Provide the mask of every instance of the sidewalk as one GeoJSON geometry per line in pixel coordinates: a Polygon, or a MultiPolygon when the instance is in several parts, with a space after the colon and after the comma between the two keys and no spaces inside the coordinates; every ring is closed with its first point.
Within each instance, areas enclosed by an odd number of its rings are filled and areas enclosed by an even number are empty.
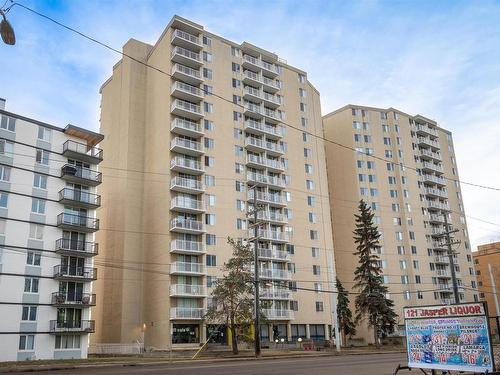
{"type": "MultiPolygon", "coordinates": [[[[188,363],[194,361],[201,363],[208,363],[257,360],[251,351],[245,351],[236,356],[229,354],[208,356],[204,356],[199,359],[192,360],[188,357],[181,357],[169,358],[168,354],[163,357],[145,357],[141,356],[119,357],[108,357],[70,360],[44,360],[29,362],[8,362],[0,363],[0,373],[11,373],[27,371],[41,371],[66,370],[80,368],[90,368],[114,366],[118,367],[123,366],[146,366],[172,364],[188,363]]],[[[358,348],[356,349],[344,349],[339,353],[330,351],[263,351],[261,360],[268,360],[284,358],[311,357],[319,357],[345,355],[355,355],[405,353],[403,349],[395,349],[358,348]]],[[[209,355],[212,353],[204,353],[209,355]]]]}

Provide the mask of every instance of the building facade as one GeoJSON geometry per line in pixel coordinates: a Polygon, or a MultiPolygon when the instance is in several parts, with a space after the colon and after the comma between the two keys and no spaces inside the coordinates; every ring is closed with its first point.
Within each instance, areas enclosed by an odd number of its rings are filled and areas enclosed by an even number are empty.
{"type": "MultiPolygon", "coordinates": [[[[381,233],[380,264],[383,270],[385,283],[389,288],[390,298],[394,300],[401,328],[404,323],[402,316],[402,307],[412,305],[448,304],[453,302],[451,268],[455,268],[462,302],[477,300],[476,284],[462,198],[458,178],[458,173],[451,133],[441,127],[434,121],[419,115],[412,116],[393,108],[387,109],[348,105],[323,117],[326,138],[349,147],[349,149],[327,142],[326,149],[334,241],[338,276],[348,289],[353,290],[353,273],[357,265],[357,258],[352,254],[355,248],[353,239],[354,217],[360,200],[366,201],[371,207],[375,215],[374,220],[381,233]],[[449,263],[444,238],[441,234],[445,232],[444,216],[457,232],[452,235],[457,243],[452,246],[454,251],[453,266],[449,263]]],[[[360,328],[358,336],[371,340],[371,334],[360,328]]]]}
{"type": "Polygon", "coordinates": [[[94,233],[100,228],[95,213],[100,204],[100,196],[95,193],[95,188],[101,181],[101,176],[95,167],[102,161],[102,151],[94,146],[103,139],[101,135],[69,124],[64,129],[6,111],[3,104],[0,111],[0,314],[0,361],[43,359],[86,358],[89,334],[94,331],[94,322],[90,316],[90,307],[95,305],[96,297],[92,292],[91,283],[98,276],[92,262],[98,248],[94,240],[94,233]]]}
{"type": "Polygon", "coordinates": [[[262,341],[273,340],[273,326],[284,339],[311,338],[321,340],[328,338],[332,312],[328,293],[320,293],[334,277],[334,268],[324,149],[322,141],[303,133],[303,129],[321,136],[322,130],[319,94],[307,80],[306,73],[285,63],[274,54],[247,43],[238,44],[206,31],[202,26],[175,15],[154,46],[131,39],[123,48],[125,53],[156,68],[151,69],[125,57],[114,66],[112,77],[102,85],[101,132],[106,136],[103,145],[107,155],[102,167],[106,177],[101,192],[107,197],[99,217],[110,229],[98,234],[104,249],[98,256],[99,261],[125,265],[119,268],[102,268],[103,281],[98,283],[97,327],[92,344],[144,342],[146,347],[166,349],[174,345],[200,344],[215,329],[217,340],[225,342],[226,329],[205,324],[202,317],[212,302],[210,296],[212,283],[222,275],[221,266],[233,254],[226,238],[253,239],[252,219],[246,215],[255,198],[259,206],[259,275],[269,283],[260,293],[269,322],[260,327],[262,341]],[[318,289],[317,293],[294,289],[298,285],[318,289]],[[285,121],[298,129],[284,126],[285,121]]]}
{"type": "Polygon", "coordinates": [[[473,255],[477,278],[477,284],[480,300],[487,302],[488,314],[490,318],[490,326],[492,335],[499,339],[500,325],[500,241],[478,246],[477,251],[472,253],[473,255]]]}

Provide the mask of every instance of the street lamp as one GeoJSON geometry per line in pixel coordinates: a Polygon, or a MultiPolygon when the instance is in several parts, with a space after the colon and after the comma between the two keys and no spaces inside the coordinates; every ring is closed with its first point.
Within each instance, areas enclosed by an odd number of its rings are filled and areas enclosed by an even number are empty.
{"type": "Polygon", "coordinates": [[[16,41],[15,39],[15,35],[14,31],[12,27],[6,18],[5,14],[0,8],[0,15],[1,15],[3,19],[0,23],[0,31],[1,37],[4,43],[8,45],[14,45],[16,41]]]}

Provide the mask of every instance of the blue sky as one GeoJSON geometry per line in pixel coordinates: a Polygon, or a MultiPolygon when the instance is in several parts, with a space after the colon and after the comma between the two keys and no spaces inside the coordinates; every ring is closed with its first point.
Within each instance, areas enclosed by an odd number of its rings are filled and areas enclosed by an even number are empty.
{"type": "MultiPolygon", "coordinates": [[[[392,106],[412,114],[418,113],[434,119],[453,132],[461,180],[500,187],[500,1],[479,0],[475,1],[378,1],[374,0],[346,1],[162,1],[95,0],[37,1],[19,0],[24,4],[80,30],[119,49],[131,37],[152,43],[156,40],[172,16],[177,14],[201,23],[208,30],[235,41],[248,41],[278,54],[291,64],[307,71],[312,82],[321,92],[323,114],[349,103],[386,107],[392,106]]],[[[18,42],[15,47],[0,46],[0,97],[8,98],[6,109],[62,126],[70,122],[97,131],[99,118],[99,86],[109,76],[118,56],[16,6],[9,14],[10,21],[15,26],[18,42]]],[[[473,245],[500,238],[500,227],[469,218],[474,217],[500,224],[500,192],[462,186],[470,234],[473,245]]]]}

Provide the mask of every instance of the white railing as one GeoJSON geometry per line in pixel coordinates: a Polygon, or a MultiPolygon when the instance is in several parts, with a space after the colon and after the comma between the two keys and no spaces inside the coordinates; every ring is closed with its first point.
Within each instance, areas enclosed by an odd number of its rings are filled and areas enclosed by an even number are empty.
{"type": "Polygon", "coordinates": [[[196,122],[184,119],[179,118],[175,118],[173,122],[171,124],[171,130],[173,130],[176,128],[181,128],[195,132],[201,133],[202,131],[200,124],[196,122]]]}
{"type": "Polygon", "coordinates": [[[438,160],[441,160],[441,154],[436,152],[428,151],[430,150],[421,149],[421,154],[438,160]]]}
{"type": "Polygon", "coordinates": [[[205,267],[202,263],[186,262],[175,262],[171,264],[170,269],[171,273],[191,273],[200,274],[205,273],[205,267]]]}
{"type": "MultiPolygon", "coordinates": [[[[191,241],[176,239],[171,241],[170,247],[171,251],[184,251],[203,254],[206,251],[204,243],[196,241],[191,241]]],[[[195,222],[197,228],[203,227],[203,224],[200,222],[195,222]]],[[[181,225],[185,225],[187,223],[181,223],[181,225]]],[[[174,220],[179,220],[178,218],[174,220]]],[[[179,224],[178,222],[174,224],[179,224]]]]}
{"type": "Polygon", "coordinates": [[[170,318],[173,319],[201,319],[203,318],[205,314],[205,310],[201,308],[191,308],[175,307],[170,309],[170,318]]]}
{"type": "Polygon", "coordinates": [[[294,319],[294,312],[290,310],[286,310],[268,309],[262,309],[262,312],[268,319],[273,320],[290,320],[294,319]]]}
{"type": "Polygon", "coordinates": [[[288,252],[281,250],[270,249],[264,248],[258,248],[258,251],[259,257],[282,260],[288,260],[290,259],[290,255],[288,252]]]}
{"type": "Polygon", "coordinates": [[[196,200],[189,198],[181,196],[176,196],[171,202],[171,207],[172,209],[178,207],[178,208],[182,208],[196,210],[204,210],[204,208],[203,201],[199,200],[196,200]]]}
{"type": "Polygon", "coordinates": [[[425,125],[417,124],[416,126],[416,130],[419,131],[426,132],[424,133],[430,134],[436,136],[438,136],[438,134],[437,130],[431,128],[425,125]]]}
{"type": "Polygon", "coordinates": [[[427,162],[423,161],[422,164],[422,166],[436,171],[442,172],[443,170],[442,166],[437,164],[427,162]]]}
{"type": "Polygon", "coordinates": [[[186,40],[195,44],[196,44],[200,45],[200,41],[199,37],[193,35],[184,31],[177,29],[173,32],[172,36],[172,40],[176,37],[186,40]]]}
{"type": "Polygon", "coordinates": [[[199,62],[201,61],[200,54],[194,52],[178,46],[177,46],[172,50],[171,55],[171,57],[174,57],[176,54],[181,55],[190,59],[195,60],[199,62]]]}
{"type": "Polygon", "coordinates": [[[177,72],[196,78],[201,79],[201,74],[199,69],[195,69],[176,63],[172,68],[171,74],[175,74],[175,72],[177,72]]]}
{"type": "Polygon", "coordinates": [[[171,168],[174,167],[183,167],[192,169],[200,171],[203,171],[203,167],[201,163],[198,161],[190,159],[185,158],[180,156],[175,156],[171,161],[171,168]]]}
{"type": "Polygon", "coordinates": [[[270,279],[284,279],[288,280],[292,278],[292,276],[291,272],[287,270],[271,269],[263,269],[259,270],[259,276],[263,278],[270,279]]]}
{"type": "Polygon", "coordinates": [[[178,176],[171,180],[171,188],[173,188],[177,186],[189,189],[198,190],[204,190],[204,186],[203,185],[200,181],[182,177],[178,176]]]}
{"type": "Polygon", "coordinates": [[[261,298],[278,299],[291,299],[291,291],[286,289],[270,289],[266,288],[261,290],[259,294],[261,298]]]}
{"type": "Polygon", "coordinates": [[[175,92],[173,91],[178,90],[197,96],[202,97],[204,96],[204,91],[195,86],[190,85],[183,82],[177,81],[172,86],[171,92],[175,92]]]}
{"type": "Polygon", "coordinates": [[[178,108],[201,115],[202,114],[201,107],[201,106],[194,104],[190,102],[179,99],[175,99],[172,104],[171,109],[172,111],[176,108],[178,108]]]}
{"type": "Polygon", "coordinates": [[[202,222],[194,220],[183,219],[175,218],[177,219],[172,219],[171,222],[170,228],[173,229],[181,229],[197,231],[204,231],[204,225],[202,222]]]}
{"type": "Polygon", "coordinates": [[[259,220],[272,221],[284,223],[288,222],[286,216],[280,213],[273,212],[267,211],[260,211],[256,214],[259,220]]]}
{"type": "Polygon", "coordinates": [[[177,146],[189,149],[196,151],[203,151],[203,145],[199,142],[193,141],[188,139],[177,137],[175,137],[171,142],[171,148],[177,146]]]}
{"type": "Polygon", "coordinates": [[[187,284],[174,284],[170,286],[170,294],[173,295],[179,295],[198,296],[202,296],[206,295],[206,290],[204,286],[203,285],[187,284]]]}

